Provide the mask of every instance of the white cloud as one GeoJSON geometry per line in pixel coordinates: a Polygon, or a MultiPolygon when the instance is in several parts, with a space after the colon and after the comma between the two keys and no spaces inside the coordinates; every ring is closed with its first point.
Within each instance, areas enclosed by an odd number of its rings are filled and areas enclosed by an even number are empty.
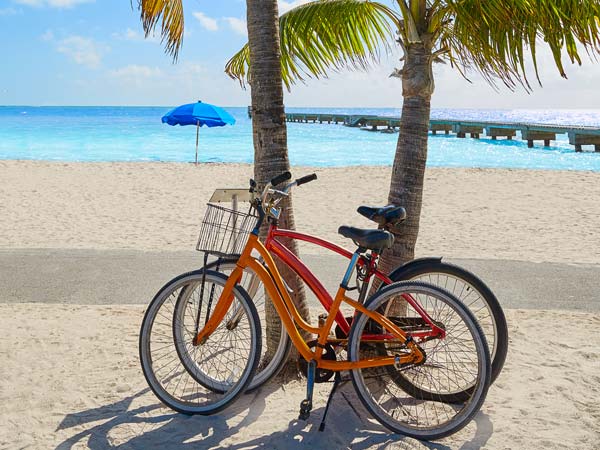
{"type": "Polygon", "coordinates": [[[163,72],[160,68],[133,64],[109,71],[109,76],[119,80],[127,84],[132,83],[139,85],[163,76],[163,72]]]}
{"type": "Polygon", "coordinates": [[[153,67],[141,65],[132,64],[118,69],[112,70],[109,73],[113,76],[124,78],[131,78],[135,77],[148,78],[155,76],[159,76],[163,73],[161,69],[157,67],[153,67]]]}
{"type": "Polygon", "coordinates": [[[238,34],[245,36],[247,35],[247,25],[245,20],[239,18],[233,17],[224,17],[223,19],[228,22],[229,25],[232,30],[238,34]]]}
{"type": "Polygon", "coordinates": [[[127,40],[138,40],[144,37],[139,33],[129,28],[128,27],[126,31],[124,34],[124,38],[127,40]]]}
{"type": "Polygon", "coordinates": [[[312,0],[294,0],[290,2],[282,0],[279,0],[278,5],[279,13],[282,14],[296,7],[307,3],[312,0]]]}
{"type": "Polygon", "coordinates": [[[96,0],[12,0],[16,3],[34,7],[41,7],[64,8],[69,8],[85,3],[90,3],[96,0]]]}
{"type": "Polygon", "coordinates": [[[0,11],[0,16],[10,16],[15,15],[20,13],[20,11],[16,9],[11,7],[6,7],[8,8],[1,8],[0,11]]]}
{"type": "Polygon", "coordinates": [[[206,16],[204,13],[200,12],[193,12],[193,16],[200,22],[201,26],[210,31],[217,31],[218,27],[217,20],[213,18],[206,16]]]}
{"type": "Polygon", "coordinates": [[[144,33],[134,30],[128,27],[124,32],[120,33],[113,33],[112,37],[116,39],[129,41],[136,42],[143,42],[160,43],[160,37],[153,34],[147,37],[145,37],[144,33]]]}
{"type": "Polygon", "coordinates": [[[201,64],[189,62],[186,63],[170,66],[166,71],[158,67],[153,67],[142,65],[132,64],[108,71],[109,76],[120,81],[128,82],[133,81],[138,81],[142,80],[151,83],[155,82],[162,83],[173,81],[180,81],[185,79],[192,80],[196,77],[206,74],[206,70],[201,64]]]}
{"type": "Polygon", "coordinates": [[[49,28],[45,33],[40,36],[40,38],[44,41],[52,41],[54,38],[54,34],[51,29],[50,31],[49,28]]]}
{"type": "Polygon", "coordinates": [[[209,68],[200,62],[189,61],[181,63],[151,66],[132,64],[114,68],[110,70],[97,72],[97,77],[89,76],[86,84],[80,87],[87,92],[93,92],[102,104],[110,104],[167,105],[188,103],[199,99],[203,99],[211,103],[219,103],[227,105],[236,104],[247,104],[245,97],[248,93],[240,92],[236,85],[223,71],[221,67],[215,68],[209,68]],[[239,101],[240,93],[243,100],[239,101]]]}
{"type": "Polygon", "coordinates": [[[106,47],[95,42],[91,39],[74,35],[66,38],[58,42],[57,51],[66,55],[76,63],[91,68],[96,68],[100,66],[103,53],[108,49],[106,47]]]}

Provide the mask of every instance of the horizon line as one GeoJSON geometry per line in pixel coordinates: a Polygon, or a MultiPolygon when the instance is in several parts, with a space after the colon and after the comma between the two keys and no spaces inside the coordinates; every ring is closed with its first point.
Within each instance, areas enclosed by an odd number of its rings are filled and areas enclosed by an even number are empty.
{"type": "MultiPolygon", "coordinates": [[[[71,108],[163,108],[172,108],[178,105],[79,105],[75,104],[63,105],[55,104],[57,105],[45,104],[41,105],[29,104],[0,104],[0,108],[10,107],[15,108],[21,107],[28,108],[54,108],[58,107],[71,108]]],[[[294,108],[335,109],[402,109],[402,106],[299,106],[284,105],[285,107],[294,108]]],[[[546,110],[550,108],[512,108],[502,107],[498,108],[488,107],[432,107],[431,110],[440,109],[467,110],[484,110],[507,111],[515,110],[532,111],[546,110]]],[[[589,107],[575,108],[569,108],[555,107],[550,109],[554,110],[571,111],[580,111],[585,110],[600,111],[600,107],[596,108],[589,107]]],[[[217,105],[223,108],[247,108],[252,105],[217,105]]]]}

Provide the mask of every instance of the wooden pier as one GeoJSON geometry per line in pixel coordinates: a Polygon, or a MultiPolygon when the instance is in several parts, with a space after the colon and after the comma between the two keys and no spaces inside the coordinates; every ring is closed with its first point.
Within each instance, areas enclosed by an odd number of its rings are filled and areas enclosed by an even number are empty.
{"type": "MultiPolygon", "coordinates": [[[[556,140],[556,134],[568,134],[569,143],[574,146],[577,152],[583,152],[583,146],[593,146],[594,152],[600,152],[600,127],[537,124],[533,123],[478,121],[432,119],[429,125],[429,129],[434,135],[440,132],[447,134],[453,133],[459,138],[466,138],[467,134],[472,138],[478,139],[484,134],[494,140],[501,138],[510,140],[516,138],[518,130],[523,141],[527,141],[528,147],[533,147],[535,141],[542,141],[544,146],[550,146],[551,141],[556,140]]],[[[400,126],[400,117],[395,117],[368,115],[351,115],[324,113],[286,113],[287,122],[341,124],[351,127],[359,127],[371,131],[378,131],[389,132],[396,131],[400,126]]]]}

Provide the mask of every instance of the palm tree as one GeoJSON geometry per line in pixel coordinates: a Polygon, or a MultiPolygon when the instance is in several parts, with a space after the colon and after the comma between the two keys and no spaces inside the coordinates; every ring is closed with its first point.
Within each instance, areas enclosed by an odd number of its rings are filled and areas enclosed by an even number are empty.
{"type": "MultiPolygon", "coordinates": [[[[253,60],[261,62],[250,67],[250,74],[253,139],[255,152],[254,161],[254,175],[259,187],[263,186],[272,178],[291,169],[287,149],[287,131],[284,108],[279,37],[278,7],[277,0],[247,0],[248,53],[253,60]]],[[[277,264],[281,274],[291,288],[293,301],[303,317],[308,320],[309,313],[302,281],[286,264],[277,264]]],[[[273,354],[280,339],[281,323],[271,301],[265,301],[266,314],[267,355],[273,354]]],[[[283,207],[279,226],[291,229],[295,227],[292,205],[292,193],[279,204],[283,207]]],[[[281,242],[298,255],[297,242],[287,238],[281,242]]]]}
{"type": "MultiPolygon", "coordinates": [[[[287,148],[287,132],[283,102],[282,67],[280,60],[278,9],[277,0],[247,0],[248,45],[244,47],[253,60],[261,62],[250,68],[253,139],[255,152],[254,159],[254,176],[260,188],[275,176],[290,170],[287,148]]],[[[176,60],[183,40],[184,22],[183,6],[181,0],[139,0],[138,5],[144,30],[147,37],[161,22],[161,36],[167,51],[176,60]]],[[[293,301],[303,317],[308,320],[309,314],[303,284],[297,274],[281,263],[278,268],[291,289],[293,301]]],[[[276,349],[281,329],[279,318],[273,310],[273,303],[269,301],[264,303],[267,310],[267,356],[276,349]]],[[[280,224],[283,228],[295,229],[292,207],[292,194],[280,203],[283,212],[280,224]]],[[[298,255],[298,250],[296,242],[287,239],[281,242],[298,255]]]]}
{"type": "MultiPolygon", "coordinates": [[[[402,68],[394,70],[394,75],[401,78],[403,103],[400,131],[392,171],[388,201],[406,207],[409,217],[397,231],[394,246],[383,258],[382,268],[386,270],[413,258],[419,226],[427,148],[431,96],[434,90],[433,62],[448,62],[465,77],[471,71],[479,72],[494,87],[498,82],[512,89],[521,84],[529,92],[530,87],[525,64],[532,61],[535,75],[539,82],[536,50],[541,42],[551,49],[558,72],[566,78],[561,58],[565,53],[571,62],[581,64],[580,53],[584,51],[593,56],[600,52],[600,1],[569,0],[392,0],[395,9],[374,1],[362,0],[321,0],[309,2],[280,16],[280,36],[282,52],[282,72],[287,88],[306,77],[324,77],[329,72],[344,69],[366,68],[379,60],[380,53],[397,44],[403,50],[402,68]]],[[[244,83],[253,59],[245,46],[227,63],[226,72],[244,83]]]]}

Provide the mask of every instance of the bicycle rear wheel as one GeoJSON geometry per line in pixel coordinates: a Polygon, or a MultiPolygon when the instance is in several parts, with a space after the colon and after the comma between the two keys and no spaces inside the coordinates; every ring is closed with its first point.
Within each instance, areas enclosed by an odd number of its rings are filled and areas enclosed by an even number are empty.
{"type": "Polygon", "coordinates": [[[225,275],[212,271],[195,271],[178,276],[162,288],[150,304],[142,323],[139,346],[140,358],[144,375],[150,387],[157,397],[172,409],[185,414],[213,414],[223,409],[236,399],[245,389],[255,372],[261,345],[261,328],[256,310],[248,295],[238,285],[233,290],[234,299],[230,311],[235,308],[238,312],[237,325],[232,329],[226,328],[226,318],[203,345],[192,346],[197,317],[201,328],[210,316],[227,280],[225,275]],[[184,298],[185,310],[191,314],[183,315],[177,314],[177,302],[184,298]],[[213,297],[212,307],[208,306],[210,292],[213,297]],[[174,338],[174,329],[183,330],[174,338]],[[183,347],[186,359],[182,358],[180,352],[183,347]]]}
{"type": "Polygon", "coordinates": [[[461,301],[472,312],[484,333],[489,347],[492,364],[491,383],[495,381],[502,369],[506,359],[508,348],[508,329],[506,319],[500,303],[492,291],[481,279],[471,272],[461,267],[438,260],[431,259],[421,261],[417,263],[410,263],[397,269],[390,274],[390,278],[395,282],[400,281],[419,281],[431,284],[447,290],[461,301]]]}
{"type": "MultiPolygon", "coordinates": [[[[366,306],[369,310],[376,311],[387,308],[390,302],[406,302],[403,296],[410,295],[446,333],[446,337],[427,340],[415,338],[416,342],[425,353],[426,359],[422,364],[399,367],[391,366],[351,370],[351,376],[356,390],[364,405],[380,423],[393,431],[419,439],[430,440],[445,437],[463,428],[479,410],[486,396],[490,381],[491,365],[489,351],[482,331],[470,312],[451,294],[434,286],[417,282],[402,282],[389,285],[369,299],[366,306]],[[395,374],[399,374],[428,392],[427,396],[411,395],[395,382],[395,374]],[[445,401],[444,396],[465,391],[465,386],[470,387],[468,397],[464,401],[451,404],[445,401]]],[[[381,326],[363,314],[359,314],[353,322],[348,345],[349,360],[354,361],[382,354],[399,355],[408,350],[396,341],[362,342],[363,334],[375,334],[384,332],[381,326]]],[[[406,316],[401,318],[405,324],[410,324],[413,332],[426,330],[424,323],[419,321],[420,316],[409,306],[405,308],[406,316]]],[[[408,325],[404,331],[410,331],[408,325]]]]}

